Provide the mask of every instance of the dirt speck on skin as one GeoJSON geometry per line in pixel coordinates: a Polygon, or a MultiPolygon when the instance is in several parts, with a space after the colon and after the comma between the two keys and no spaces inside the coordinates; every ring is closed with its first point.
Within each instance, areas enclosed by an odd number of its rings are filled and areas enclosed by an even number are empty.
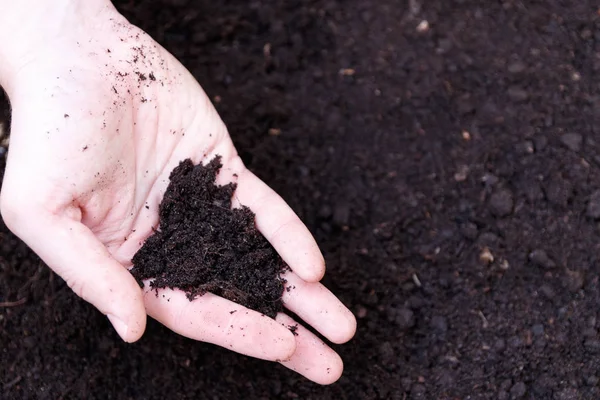
{"type": "Polygon", "coordinates": [[[300,334],[296,331],[298,331],[298,325],[296,324],[294,325],[292,325],[288,326],[288,328],[292,333],[294,336],[298,336],[300,334]]]}
{"type": "Polygon", "coordinates": [[[252,211],[244,206],[232,209],[232,197],[236,187],[235,183],[219,186],[215,184],[216,175],[222,167],[220,155],[216,157],[206,165],[193,165],[190,159],[182,161],[170,174],[170,182],[159,207],[159,228],[146,241],[139,251],[133,256],[131,272],[143,288],[142,280],[153,279],[150,285],[154,290],[165,287],[182,289],[190,300],[210,292],[274,318],[282,308],[282,297],[285,282],[280,276],[288,267],[271,245],[257,229],[252,211]]]}

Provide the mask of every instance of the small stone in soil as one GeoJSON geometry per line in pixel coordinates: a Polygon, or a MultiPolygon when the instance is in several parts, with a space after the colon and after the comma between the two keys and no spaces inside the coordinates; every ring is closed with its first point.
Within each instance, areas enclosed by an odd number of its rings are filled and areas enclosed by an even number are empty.
{"type": "Polygon", "coordinates": [[[478,230],[477,225],[471,222],[467,222],[467,223],[461,225],[460,230],[461,234],[466,238],[472,240],[476,239],[478,234],[478,230]]]}
{"type": "Polygon", "coordinates": [[[496,192],[491,196],[489,204],[492,214],[498,217],[503,217],[508,216],[512,212],[514,204],[513,196],[512,192],[507,189],[503,189],[496,192]]]}
{"type": "Polygon", "coordinates": [[[538,152],[539,152],[545,149],[548,143],[548,140],[546,136],[536,136],[534,139],[535,150],[538,152]]]}
{"type": "Polygon", "coordinates": [[[512,386],[512,380],[510,379],[504,379],[500,384],[500,390],[505,391],[509,391],[512,386]]]}
{"type": "Polygon", "coordinates": [[[518,61],[514,61],[509,64],[507,70],[512,74],[518,74],[524,72],[526,68],[526,66],[523,62],[516,60],[518,61]]]}
{"type": "Polygon", "coordinates": [[[600,340],[599,340],[595,338],[589,338],[585,340],[584,345],[585,349],[590,353],[595,354],[600,353],[600,340]]]}
{"type": "Polygon", "coordinates": [[[546,298],[551,299],[553,299],[554,298],[556,294],[554,290],[551,286],[547,285],[543,285],[540,287],[540,291],[546,298]]]}
{"type": "Polygon", "coordinates": [[[385,342],[380,345],[379,349],[379,353],[381,362],[385,365],[389,365],[394,363],[395,361],[395,353],[393,347],[390,342],[385,342]]]}
{"type": "Polygon", "coordinates": [[[563,145],[564,145],[570,150],[575,152],[579,152],[581,149],[583,139],[581,134],[575,133],[567,133],[562,135],[560,139],[563,145]]]}
{"type": "Polygon", "coordinates": [[[589,386],[596,386],[600,381],[600,379],[596,376],[593,375],[586,378],[586,384],[589,386]]]}
{"type": "Polygon", "coordinates": [[[319,217],[323,219],[327,219],[331,217],[332,213],[333,213],[331,207],[327,205],[323,205],[319,208],[318,215],[319,217]]]}
{"type": "Polygon", "coordinates": [[[415,320],[413,311],[407,308],[400,308],[396,313],[395,321],[398,327],[403,330],[411,328],[415,325],[415,320]]]}
{"type": "Polygon", "coordinates": [[[466,180],[468,176],[469,171],[469,167],[466,165],[462,165],[457,168],[456,174],[455,172],[454,176],[454,180],[458,182],[462,182],[466,180]]]}
{"type": "Polygon", "coordinates": [[[419,383],[412,385],[411,392],[411,399],[425,399],[426,389],[426,387],[422,384],[417,384],[419,383]]]}
{"type": "Polygon", "coordinates": [[[576,400],[580,399],[579,394],[577,389],[573,388],[565,388],[560,391],[555,393],[554,398],[556,400],[576,400]]]}
{"type": "Polygon", "coordinates": [[[544,193],[539,182],[536,180],[530,180],[524,183],[523,191],[526,197],[529,202],[535,204],[536,202],[544,199],[544,193]]]}
{"type": "Polygon", "coordinates": [[[475,110],[475,106],[472,100],[468,94],[467,96],[463,96],[458,99],[457,102],[457,110],[459,114],[464,115],[468,114],[475,110]]]}
{"type": "Polygon", "coordinates": [[[544,268],[548,269],[556,267],[556,263],[547,255],[546,251],[539,249],[537,249],[532,251],[529,255],[529,260],[536,265],[544,268]]]}
{"type": "Polygon", "coordinates": [[[532,326],[532,331],[533,335],[538,336],[543,335],[544,331],[544,326],[541,324],[536,324],[532,326]]]}
{"type": "Polygon", "coordinates": [[[581,271],[577,271],[567,270],[566,273],[567,276],[565,282],[568,289],[573,293],[578,292],[584,285],[584,275],[581,271]]]}
{"type": "Polygon", "coordinates": [[[600,190],[596,190],[590,197],[587,207],[586,211],[586,215],[591,218],[596,219],[600,219],[600,190]]]}
{"type": "Polygon", "coordinates": [[[523,102],[527,100],[528,100],[529,96],[528,92],[519,87],[515,86],[513,86],[508,89],[508,95],[511,100],[515,102],[523,102]]]}
{"type": "Polygon", "coordinates": [[[434,316],[431,320],[431,328],[440,333],[444,333],[448,330],[448,326],[446,318],[442,316],[434,316]]]}
{"type": "Polygon", "coordinates": [[[366,317],[368,313],[368,311],[364,306],[360,306],[360,304],[357,308],[356,313],[357,318],[361,319],[366,317]]]}
{"type": "Polygon", "coordinates": [[[495,342],[493,347],[495,351],[499,352],[503,351],[506,347],[506,341],[502,338],[498,338],[495,342]]]}
{"type": "Polygon", "coordinates": [[[529,154],[533,154],[535,150],[534,145],[532,141],[527,140],[523,142],[519,143],[515,146],[515,150],[520,154],[525,155],[529,154]]]}
{"type": "Polygon", "coordinates": [[[439,386],[440,384],[440,387],[448,389],[452,388],[455,380],[452,371],[448,370],[442,370],[437,377],[436,381],[439,386]]]}
{"type": "Polygon", "coordinates": [[[494,262],[494,256],[488,247],[484,247],[480,253],[480,254],[479,258],[482,263],[486,264],[490,264],[494,262]]]}
{"type": "Polygon", "coordinates": [[[508,344],[511,348],[516,349],[523,347],[525,345],[525,341],[519,336],[515,335],[510,338],[509,337],[508,344]]]}
{"type": "Polygon", "coordinates": [[[511,397],[514,399],[519,399],[524,397],[522,396],[525,396],[527,389],[525,383],[521,382],[517,382],[517,383],[513,385],[510,391],[511,397]]]}
{"type": "Polygon", "coordinates": [[[491,232],[483,232],[479,237],[477,241],[478,244],[482,246],[488,246],[492,247],[497,245],[499,243],[500,239],[495,233],[491,232]]]}
{"type": "Polygon", "coordinates": [[[534,381],[531,388],[534,393],[540,396],[547,396],[552,393],[553,389],[557,383],[556,379],[550,374],[543,373],[534,381]]]}
{"type": "Polygon", "coordinates": [[[499,178],[493,174],[489,173],[487,173],[482,176],[481,180],[486,186],[491,187],[495,186],[499,181],[499,178]]]}
{"type": "Polygon", "coordinates": [[[336,225],[340,226],[344,226],[348,225],[350,214],[350,204],[344,200],[340,200],[340,202],[336,204],[333,213],[333,220],[336,225]]]}
{"type": "Polygon", "coordinates": [[[596,337],[598,333],[596,329],[594,328],[587,328],[580,332],[583,337],[589,337],[594,338],[596,337]]]}
{"type": "Polygon", "coordinates": [[[573,194],[573,188],[572,184],[568,181],[560,177],[554,177],[548,184],[545,191],[546,192],[546,196],[549,202],[557,206],[566,207],[573,194]]]}

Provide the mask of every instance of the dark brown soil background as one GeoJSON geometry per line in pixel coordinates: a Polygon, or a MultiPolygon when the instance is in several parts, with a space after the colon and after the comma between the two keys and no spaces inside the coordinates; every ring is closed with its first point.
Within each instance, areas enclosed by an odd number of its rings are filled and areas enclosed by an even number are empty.
{"type": "Polygon", "coordinates": [[[2,398],[183,399],[600,399],[599,243],[600,195],[591,196],[600,186],[600,16],[592,1],[359,0],[255,1],[149,1],[121,2],[120,9],[184,62],[214,100],[248,166],[285,197],[314,233],[327,259],[328,273],[325,282],[358,316],[357,338],[347,345],[337,347],[347,366],[341,381],[327,388],[315,385],[275,364],[249,359],[215,347],[181,338],[152,321],[141,341],[132,345],[123,344],[103,317],[77,297],[2,226],[0,249],[0,301],[22,301],[23,305],[0,308],[0,377],[2,398]],[[421,19],[430,22],[429,32],[416,32],[421,19]]]}

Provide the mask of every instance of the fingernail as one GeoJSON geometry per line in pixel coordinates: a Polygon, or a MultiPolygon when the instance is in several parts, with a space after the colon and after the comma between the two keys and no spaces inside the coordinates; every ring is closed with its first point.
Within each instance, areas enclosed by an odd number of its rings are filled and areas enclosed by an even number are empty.
{"type": "Polygon", "coordinates": [[[106,315],[114,328],[123,340],[126,341],[127,334],[129,329],[127,324],[120,319],[120,318],[114,315],[110,314],[106,315]]]}

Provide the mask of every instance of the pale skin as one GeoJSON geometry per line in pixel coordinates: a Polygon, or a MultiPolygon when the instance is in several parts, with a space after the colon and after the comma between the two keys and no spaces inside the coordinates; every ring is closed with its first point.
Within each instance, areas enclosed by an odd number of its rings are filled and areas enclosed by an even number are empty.
{"type": "Polygon", "coordinates": [[[0,199],[0,210],[7,226],[26,243],[80,296],[106,315],[121,338],[131,343],[143,336],[147,314],[179,334],[264,360],[277,361],[320,385],[333,383],[342,375],[343,361],[328,345],[299,324],[296,337],[287,327],[298,323],[282,312],[275,320],[209,293],[190,302],[180,290],[161,289],[158,293],[140,288],[128,271],[132,257],[158,224],[158,205],[167,186],[169,172],[185,157],[204,164],[219,153],[224,165],[217,182],[238,182],[234,205],[245,204],[255,212],[257,226],[292,269],[285,277],[296,288],[283,294],[284,305],[333,343],[345,343],[353,337],[357,325],[353,315],[320,281],[325,272],[324,259],[308,229],[281,198],[243,165],[220,117],[195,79],[179,62],[149,36],[131,24],[106,0],[0,0],[0,85],[7,91],[12,107],[11,143],[0,199]]]}

